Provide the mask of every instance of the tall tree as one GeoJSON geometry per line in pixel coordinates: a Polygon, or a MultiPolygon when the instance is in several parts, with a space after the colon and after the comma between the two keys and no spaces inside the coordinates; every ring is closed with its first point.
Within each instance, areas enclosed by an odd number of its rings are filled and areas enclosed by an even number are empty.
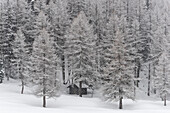
{"type": "Polygon", "coordinates": [[[15,73],[17,77],[21,80],[21,86],[22,86],[21,90],[21,94],[25,93],[24,92],[24,88],[26,84],[27,83],[28,83],[29,74],[28,73],[28,67],[27,69],[29,59],[28,52],[27,48],[25,48],[26,44],[25,41],[25,37],[21,29],[20,28],[17,32],[17,36],[15,38],[14,45],[13,43],[13,48],[15,59],[16,64],[15,65],[15,69],[16,73],[15,73]]]}
{"type": "Polygon", "coordinates": [[[55,45],[56,51],[56,55],[60,57],[62,62],[61,61],[62,73],[63,84],[66,84],[67,80],[67,76],[66,73],[67,75],[66,70],[67,72],[66,68],[65,70],[67,62],[66,61],[67,59],[64,53],[64,49],[65,37],[66,31],[69,25],[67,12],[66,9],[67,4],[66,2],[61,0],[56,0],[57,4],[53,4],[52,1],[47,8],[47,13],[48,17],[47,19],[49,24],[49,28],[48,30],[50,34],[50,36],[54,38],[55,45]]]}
{"type": "Polygon", "coordinates": [[[128,44],[125,38],[126,38],[126,34],[127,33],[123,32],[122,24],[123,26],[122,21],[124,21],[124,17],[122,16],[116,19],[117,24],[116,25],[114,29],[116,31],[110,32],[112,37],[111,38],[110,42],[112,42],[107,50],[105,54],[105,56],[108,62],[107,61],[107,65],[104,71],[105,79],[104,78],[103,94],[104,98],[108,101],[119,101],[119,109],[123,109],[123,102],[122,104],[123,97],[128,97],[126,98],[134,99],[134,75],[133,71],[134,69],[134,65],[133,61],[134,59],[131,55],[131,48],[129,48],[129,42],[128,44]]]}
{"type": "Polygon", "coordinates": [[[41,10],[38,17],[37,23],[39,27],[39,35],[35,40],[33,46],[33,52],[31,57],[32,63],[32,68],[30,67],[32,71],[32,72],[31,76],[33,85],[34,93],[37,96],[43,97],[43,107],[46,107],[46,97],[55,97],[59,95],[59,90],[60,86],[59,77],[56,76],[56,65],[58,65],[59,61],[60,60],[56,57],[55,52],[53,40],[49,35],[49,34],[46,29],[48,24],[47,25],[46,17],[43,11],[41,10]]]}
{"type": "Polygon", "coordinates": [[[159,97],[161,97],[164,102],[164,106],[168,105],[167,104],[167,97],[169,93],[170,95],[170,85],[169,81],[170,79],[169,75],[170,71],[169,68],[170,64],[169,63],[169,59],[168,57],[169,55],[165,53],[163,53],[159,59],[158,63],[156,67],[156,77],[155,79],[156,83],[155,81],[156,87],[157,92],[158,90],[159,97]]]}
{"type": "Polygon", "coordinates": [[[16,23],[15,25],[14,16],[14,11],[11,4],[9,0],[7,0],[6,4],[4,5],[5,7],[4,11],[2,15],[3,23],[3,42],[2,47],[3,49],[4,61],[5,75],[7,78],[8,81],[11,76],[12,78],[12,60],[14,57],[12,48],[12,44],[15,38],[15,34],[14,36],[15,30],[14,30],[16,23]]]}
{"type": "Polygon", "coordinates": [[[79,96],[82,97],[82,83],[85,82],[89,83],[93,83],[95,79],[94,66],[95,66],[94,57],[94,49],[96,36],[94,34],[93,36],[93,31],[92,26],[89,25],[87,17],[86,17],[84,12],[80,12],[80,13],[76,19],[75,18],[68,33],[66,36],[67,37],[66,42],[67,52],[66,54],[68,55],[72,72],[72,77],[74,81],[79,82],[79,96]]]}

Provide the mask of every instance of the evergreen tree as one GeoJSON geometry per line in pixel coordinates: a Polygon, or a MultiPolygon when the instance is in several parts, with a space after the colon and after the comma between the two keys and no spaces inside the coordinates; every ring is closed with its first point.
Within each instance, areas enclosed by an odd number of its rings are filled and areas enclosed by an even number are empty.
{"type": "Polygon", "coordinates": [[[167,97],[170,93],[170,86],[169,79],[170,81],[169,73],[170,75],[169,65],[170,67],[169,61],[169,57],[167,56],[170,56],[165,53],[163,53],[159,59],[159,60],[156,67],[156,75],[155,82],[156,90],[157,90],[159,95],[162,99],[164,102],[164,106],[168,105],[167,104],[167,97]]]}
{"type": "Polygon", "coordinates": [[[66,55],[64,53],[64,49],[65,37],[66,31],[69,25],[67,11],[64,9],[66,9],[66,5],[68,5],[64,2],[66,1],[61,0],[57,0],[57,4],[53,4],[52,1],[46,9],[47,9],[46,13],[47,11],[48,18],[47,18],[49,25],[48,31],[50,35],[50,37],[53,37],[54,39],[55,47],[56,51],[56,55],[61,59],[61,65],[58,67],[62,67],[62,74],[63,84],[66,84],[67,80],[66,73],[67,70],[65,69],[66,65],[67,62],[65,62],[66,60],[66,55]]]}
{"type": "Polygon", "coordinates": [[[30,69],[33,71],[31,71],[31,75],[33,86],[34,94],[37,96],[43,97],[43,107],[46,107],[46,97],[55,97],[59,95],[58,93],[59,91],[60,85],[59,80],[56,74],[57,68],[56,70],[56,65],[58,65],[59,61],[60,60],[56,57],[55,52],[53,41],[54,41],[49,35],[46,28],[47,28],[48,23],[47,25],[46,17],[43,11],[42,10],[39,14],[38,19],[38,23],[37,23],[39,27],[39,35],[35,40],[33,46],[33,52],[31,57],[31,61],[32,61],[30,69]]]}
{"type": "Polygon", "coordinates": [[[22,91],[21,89],[21,93],[22,95],[24,91],[24,87],[28,82],[28,80],[29,76],[27,66],[28,66],[29,58],[28,53],[27,55],[28,51],[27,53],[28,50],[24,47],[26,46],[25,41],[25,37],[21,29],[19,29],[17,33],[17,35],[14,42],[13,48],[15,59],[16,64],[15,65],[15,69],[16,73],[15,73],[16,75],[14,76],[17,76],[21,81],[22,91]]]}
{"type": "Polygon", "coordinates": [[[4,82],[3,81],[4,76],[3,69],[3,62],[0,58],[0,83],[4,82]]]}
{"type": "Polygon", "coordinates": [[[13,13],[14,14],[12,6],[10,2],[9,1],[9,0],[6,1],[8,2],[4,5],[5,7],[3,14],[2,12],[2,16],[3,24],[2,22],[3,30],[2,39],[3,41],[1,46],[3,50],[2,49],[4,58],[3,62],[4,60],[5,75],[7,78],[8,81],[11,76],[12,78],[12,72],[11,74],[12,68],[12,60],[14,57],[12,49],[12,44],[15,38],[14,32],[15,24],[13,16],[14,17],[13,13]]]}
{"type": "Polygon", "coordinates": [[[94,56],[95,53],[94,50],[96,36],[94,34],[93,36],[93,31],[92,26],[89,25],[88,22],[87,18],[84,13],[85,12],[80,12],[80,13],[76,19],[75,18],[68,33],[66,36],[67,39],[66,40],[67,53],[70,62],[69,64],[72,71],[72,78],[75,82],[79,82],[79,87],[80,89],[79,94],[80,98],[82,95],[82,91],[81,93],[82,88],[82,84],[83,82],[87,82],[89,84],[93,83],[96,78],[95,79],[94,65],[95,67],[94,56]]]}
{"type": "Polygon", "coordinates": [[[123,109],[123,105],[122,103],[123,97],[129,98],[134,100],[134,75],[133,71],[134,67],[132,62],[133,58],[130,57],[129,51],[125,42],[124,35],[121,31],[122,30],[118,29],[115,36],[116,38],[112,41],[114,41],[114,43],[110,49],[108,49],[107,57],[110,61],[107,65],[105,71],[105,77],[106,79],[104,83],[103,90],[103,94],[104,98],[108,101],[119,101],[119,109],[123,109]]]}
{"type": "Polygon", "coordinates": [[[86,12],[86,8],[85,10],[86,6],[85,0],[69,0],[68,2],[68,6],[67,7],[68,13],[70,17],[69,19],[72,21],[73,21],[73,19],[77,17],[81,11],[86,12]]]}
{"type": "Polygon", "coordinates": [[[25,37],[26,47],[28,50],[28,54],[30,54],[31,56],[32,52],[32,48],[34,40],[38,35],[38,29],[36,25],[37,14],[36,16],[35,11],[32,10],[30,5],[28,4],[26,4],[25,7],[25,12],[23,12],[24,14],[23,13],[24,17],[22,18],[25,18],[24,23],[22,27],[23,33],[25,37]]]}

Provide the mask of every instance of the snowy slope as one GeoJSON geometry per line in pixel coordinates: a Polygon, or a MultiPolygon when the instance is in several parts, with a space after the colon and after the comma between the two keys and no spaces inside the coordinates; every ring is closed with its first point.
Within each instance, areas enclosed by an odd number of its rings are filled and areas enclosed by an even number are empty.
{"type": "Polygon", "coordinates": [[[14,81],[12,82],[14,83],[9,83],[5,82],[4,84],[0,84],[0,92],[1,90],[0,97],[0,113],[96,113],[146,113],[170,113],[170,102],[168,102],[168,106],[167,107],[163,107],[163,102],[159,101],[150,101],[142,100],[134,102],[129,100],[125,100],[124,103],[124,108],[125,109],[121,110],[116,109],[118,108],[117,103],[110,104],[103,102],[99,99],[95,98],[80,98],[76,96],[74,96],[64,95],[58,98],[54,99],[49,99],[47,102],[47,108],[42,108],[41,105],[41,98],[36,98],[35,96],[31,95],[29,90],[26,91],[24,95],[20,95],[20,89],[19,84],[14,81]]]}

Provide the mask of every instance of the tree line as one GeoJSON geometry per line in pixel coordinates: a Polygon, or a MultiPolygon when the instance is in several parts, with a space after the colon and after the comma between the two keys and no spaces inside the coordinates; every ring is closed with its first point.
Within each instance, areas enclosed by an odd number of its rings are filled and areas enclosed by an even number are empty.
{"type": "Polygon", "coordinates": [[[43,97],[43,107],[46,107],[46,97],[54,97],[59,96],[60,87],[63,85],[78,83],[80,88],[79,91],[79,96],[82,97],[82,85],[85,84],[91,86],[95,89],[101,88],[103,96],[108,101],[119,101],[119,109],[123,108],[122,102],[123,98],[128,98],[135,100],[138,90],[141,89],[149,96],[156,95],[164,101],[164,105],[166,106],[166,101],[169,96],[169,90],[170,86],[169,81],[169,23],[169,11],[168,2],[164,0],[96,0],[69,0],[16,0],[12,1],[8,0],[6,2],[1,4],[0,11],[0,83],[4,78],[11,79],[20,79],[22,88],[21,93],[23,95],[25,86],[30,86],[36,96],[43,97]],[[142,89],[143,86],[147,89],[142,89]]]}

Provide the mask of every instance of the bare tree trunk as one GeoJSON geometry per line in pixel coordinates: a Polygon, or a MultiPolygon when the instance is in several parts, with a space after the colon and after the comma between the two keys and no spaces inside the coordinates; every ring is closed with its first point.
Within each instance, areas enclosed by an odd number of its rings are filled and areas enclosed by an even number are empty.
{"type": "Polygon", "coordinates": [[[148,77],[148,91],[147,95],[150,96],[150,85],[151,79],[150,81],[151,77],[151,64],[149,64],[149,68],[148,77]]]}
{"type": "MultiPolygon", "coordinates": [[[[157,78],[156,77],[156,69],[155,64],[154,62],[153,73],[154,78],[157,78]]],[[[154,91],[153,91],[155,95],[157,93],[156,89],[156,85],[155,81],[157,80],[154,79],[154,91]]]]}
{"type": "Polygon", "coordinates": [[[63,54],[62,56],[62,74],[63,80],[63,84],[66,84],[65,75],[65,58],[63,54]]]}
{"type": "Polygon", "coordinates": [[[123,103],[122,100],[123,102],[123,97],[120,97],[119,104],[119,109],[123,109],[123,103]]]}
{"type": "Polygon", "coordinates": [[[82,81],[80,81],[79,84],[79,96],[82,97],[82,81]]]}
{"type": "Polygon", "coordinates": [[[10,71],[9,66],[9,61],[5,60],[7,61],[5,62],[7,67],[5,67],[5,75],[7,79],[8,82],[9,80],[9,69],[10,71]]]}
{"type": "Polygon", "coordinates": [[[167,105],[166,100],[166,94],[164,97],[164,106],[166,106],[167,105]]]}
{"type": "Polygon", "coordinates": [[[43,82],[43,107],[46,107],[46,95],[45,97],[46,93],[46,79],[45,75],[46,73],[45,62],[45,58],[46,54],[44,52],[44,66],[43,73],[44,71],[43,82]]]}
{"type": "Polygon", "coordinates": [[[0,83],[4,82],[3,81],[3,78],[0,78],[0,83]]]}
{"type": "MultiPolygon", "coordinates": [[[[163,71],[164,81],[164,88],[166,88],[166,78],[167,80],[166,73],[166,67],[165,69],[166,65],[164,63],[163,67],[163,71]]],[[[166,106],[166,95],[165,93],[164,100],[164,106],[166,106]]],[[[165,63],[165,58],[164,61],[165,63]]]]}
{"type": "Polygon", "coordinates": [[[46,107],[46,96],[43,96],[43,107],[46,107]]]}
{"type": "MultiPolygon", "coordinates": [[[[24,77],[22,73],[23,71],[23,66],[22,68],[20,64],[20,66],[19,71],[21,79],[21,85],[22,89],[21,90],[21,94],[25,93],[24,92],[24,85],[25,85],[24,81],[24,77]]],[[[19,63],[22,64],[22,62],[19,63]]]]}
{"type": "Polygon", "coordinates": [[[123,101],[122,103],[123,99],[122,94],[122,90],[123,89],[119,88],[119,109],[123,109],[123,101]]]}
{"type": "Polygon", "coordinates": [[[22,85],[21,94],[25,93],[24,92],[24,81],[22,79],[22,85]]]}
{"type": "Polygon", "coordinates": [[[45,78],[43,78],[43,86],[44,84],[43,88],[44,86],[43,91],[43,107],[46,107],[46,95],[45,97],[46,93],[45,80],[45,78]]]}
{"type": "MultiPolygon", "coordinates": [[[[139,80],[140,75],[140,71],[141,67],[140,61],[138,61],[137,73],[137,77],[139,80]]],[[[139,87],[139,81],[138,79],[137,82],[137,87],[139,87]]]]}

